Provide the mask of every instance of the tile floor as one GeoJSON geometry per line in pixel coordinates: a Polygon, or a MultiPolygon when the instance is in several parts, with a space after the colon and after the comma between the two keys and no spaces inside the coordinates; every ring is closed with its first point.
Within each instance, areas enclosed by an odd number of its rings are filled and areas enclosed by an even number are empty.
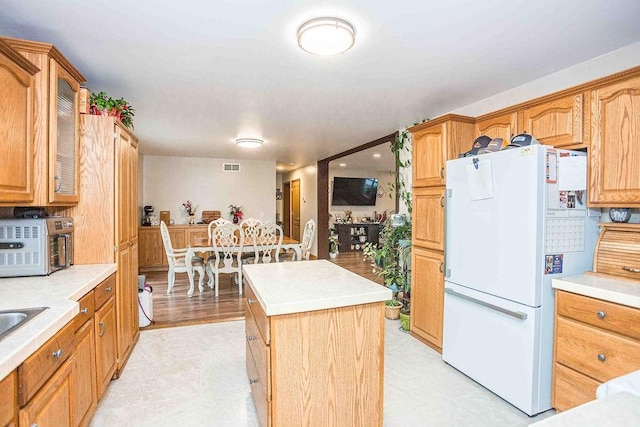
{"type": "MultiPolygon", "coordinates": [[[[230,322],[142,331],[139,341],[121,377],[112,381],[91,422],[90,427],[136,426],[258,426],[245,370],[244,321],[230,322]]],[[[531,418],[443,362],[439,354],[398,329],[398,321],[387,321],[385,351],[385,379],[384,426],[524,426],[552,415],[552,410],[531,418]]]]}

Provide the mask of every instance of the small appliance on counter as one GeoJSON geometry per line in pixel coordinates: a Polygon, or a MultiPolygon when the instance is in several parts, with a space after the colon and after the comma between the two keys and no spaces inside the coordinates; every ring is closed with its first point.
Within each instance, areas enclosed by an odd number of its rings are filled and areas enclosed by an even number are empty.
{"type": "Polygon", "coordinates": [[[43,276],[73,265],[73,233],[74,229],[72,217],[48,217],[47,218],[11,219],[0,219],[0,277],[43,276]]]}
{"type": "Polygon", "coordinates": [[[144,206],[145,217],[143,221],[143,226],[151,226],[153,221],[153,217],[152,213],[154,212],[154,207],[149,205],[148,206],[144,206]]]}

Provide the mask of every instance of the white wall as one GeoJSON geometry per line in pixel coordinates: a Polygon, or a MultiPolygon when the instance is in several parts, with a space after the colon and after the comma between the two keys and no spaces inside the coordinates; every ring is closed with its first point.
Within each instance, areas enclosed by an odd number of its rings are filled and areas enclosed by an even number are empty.
{"type": "Polygon", "coordinates": [[[220,210],[223,217],[230,218],[228,206],[232,204],[242,206],[245,218],[254,217],[266,222],[274,222],[276,209],[275,189],[276,185],[276,166],[274,161],[237,160],[179,157],[149,156],[145,155],[142,162],[143,176],[143,205],[153,205],[157,216],[161,210],[169,210],[176,224],[185,224],[188,218],[181,204],[188,200],[197,207],[196,218],[200,219],[203,210],[220,210]],[[223,172],[223,163],[238,163],[242,166],[240,172],[223,172]]]}
{"type": "Polygon", "coordinates": [[[312,255],[317,256],[317,229],[318,225],[317,210],[317,167],[314,165],[309,165],[282,175],[282,183],[290,182],[297,179],[300,179],[300,211],[301,217],[300,221],[302,234],[303,228],[308,220],[313,219],[316,223],[316,232],[311,251],[312,255]]]}
{"type": "Polygon", "coordinates": [[[388,185],[395,182],[395,170],[392,174],[388,172],[356,169],[330,168],[329,173],[329,211],[333,216],[330,220],[330,226],[332,226],[336,213],[344,217],[344,210],[351,210],[353,214],[359,220],[361,216],[368,216],[373,218],[374,211],[380,214],[385,211],[391,212],[395,211],[395,198],[389,198],[388,191],[388,185]],[[332,206],[333,179],[335,176],[342,177],[377,178],[379,187],[384,189],[385,193],[383,197],[377,198],[375,206],[332,206]]]}

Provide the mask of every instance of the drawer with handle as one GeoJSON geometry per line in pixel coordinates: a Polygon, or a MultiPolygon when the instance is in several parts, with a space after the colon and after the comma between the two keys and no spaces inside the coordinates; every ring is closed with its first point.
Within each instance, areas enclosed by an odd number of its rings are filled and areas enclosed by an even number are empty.
{"type": "Polygon", "coordinates": [[[94,291],[92,290],[83,296],[79,301],[79,312],[74,319],[75,327],[76,330],[80,328],[85,322],[93,317],[94,313],[94,291]]]}
{"type": "Polygon", "coordinates": [[[625,335],[635,339],[640,340],[640,310],[635,308],[629,307],[563,291],[558,291],[556,297],[558,315],[569,318],[610,331],[625,335]]]}
{"type": "Polygon", "coordinates": [[[585,374],[599,381],[604,382],[627,373],[640,369],[640,342],[604,331],[570,320],[562,318],[557,318],[556,333],[555,361],[585,374]]]}
{"type": "Polygon", "coordinates": [[[250,378],[250,382],[260,382],[263,392],[268,400],[270,400],[270,378],[269,374],[270,358],[269,348],[262,339],[256,323],[253,317],[250,313],[246,313],[245,320],[246,334],[247,358],[251,357],[253,359],[257,369],[257,376],[254,378],[250,378]]]}
{"type": "Polygon", "coordinates": [[[61,330],[49,340],[19,366],[18,371],[19,384],[18,387],[18,400],[20,406],[24,406],[37,392],[40,388],[54,373],[65,361],[72,354],[75,343],[74,339],[75,331],[75,322],[71,321],[61,330]]]}
{"type": "Polygon", "coordinates": [[[254,291],[248,283],[245,287],[246,298],[245,302],[246,308],[253,316],[265,344],[269,345],[270,341],[270,325],[269,320],[256,297],[254,291]]]}
{"type": "Polygon", "coordinates": [[[116,278],[114,273],[97,286],[94,291],[95,307],[97,309],[101,307],[111,296],[115,295],[116,283],[116,278]]]}

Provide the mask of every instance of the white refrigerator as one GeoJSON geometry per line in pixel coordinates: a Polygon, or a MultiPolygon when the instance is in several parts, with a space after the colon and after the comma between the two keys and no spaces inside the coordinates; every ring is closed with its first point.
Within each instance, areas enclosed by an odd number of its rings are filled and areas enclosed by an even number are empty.
{"type": "Polygon", "coordinates": [[[534,415],[551,408],[551,391],[554,295],[551,285],[552,278],[582,273],[592,269],[592,259],[598,234],[599,210],[589,210],[586,205],[586,153],[555,149],[541,145],[532,145],[487,154],[450,160],[446,166],[447,200],[446,204],[445,291],[444,305],[443,360],[529,415],[534,415]]]}

